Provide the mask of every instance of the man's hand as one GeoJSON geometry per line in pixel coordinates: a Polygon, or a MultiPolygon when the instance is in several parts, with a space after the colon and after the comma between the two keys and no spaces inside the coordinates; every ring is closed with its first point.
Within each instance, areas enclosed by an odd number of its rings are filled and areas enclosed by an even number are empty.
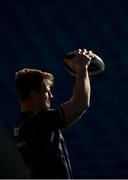
{"type": "Polygon", "coordinates": [[[69,61],[68,59],[64,59],[65,63],[67,61],[68,64],[76,73],[82,69],[85,68],[87,69],[91,61],[91,60],[95,55],[95,54],[91,52],[93,51],[88,51],[85,49],[77,49],[76,51],[75,49],[76,56],[69,61]]]}

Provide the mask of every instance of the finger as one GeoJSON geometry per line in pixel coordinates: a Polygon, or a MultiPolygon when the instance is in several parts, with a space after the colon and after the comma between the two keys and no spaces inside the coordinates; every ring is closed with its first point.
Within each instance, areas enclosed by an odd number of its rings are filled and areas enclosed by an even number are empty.
{"type": "Polygon", "coordinates": [[[86,49],[82,49],[81,52],[83,55],[86,55],[87,50],[86,49]]]}
{"type": "Polygon", "coordinates": [[[96,55],[96,54],[91,51],[88,53],[89,58],[90,56],[91,58],[91,59],[97,56],[96,55]]]}
{"type": "Polygon", "coordinates": [[[81,53],[81,49],[77,49],[76,53],[79,54],[81,53]]]}
{"type": "Polygon", "coordinates": [[[92,52],[93,51],[88,51],[87,50],[86,55],[91,56],[92,52]]]}
{"type": "Polygon", "coordinates": [[[90,57],[87,53],[85,56],[87,57],[90,62],[91,59],[91,55],[90,57]]]}
{"type": "Polygon", "coordinates": [[[81,49],[77,49],[76,52],[76,59],[81,53],[81,49]]]}
{"type": "Polygon", "coordinates": [[[97,56],[95,55],[97,54],[93,53],[91,54],[91,58],[93,58],[97,56]]]}

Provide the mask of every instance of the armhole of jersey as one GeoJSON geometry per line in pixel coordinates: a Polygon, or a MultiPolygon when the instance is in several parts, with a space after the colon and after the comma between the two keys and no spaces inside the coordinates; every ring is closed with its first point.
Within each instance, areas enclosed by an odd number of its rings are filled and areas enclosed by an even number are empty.
{"type": "Polygon", "coordinates": [[[63,120],[64,126],[65,128],[66,126],[66,124],[65,115],[62,107],[60,106],[58,109],[60,115],[62,120],[63,120]]]}

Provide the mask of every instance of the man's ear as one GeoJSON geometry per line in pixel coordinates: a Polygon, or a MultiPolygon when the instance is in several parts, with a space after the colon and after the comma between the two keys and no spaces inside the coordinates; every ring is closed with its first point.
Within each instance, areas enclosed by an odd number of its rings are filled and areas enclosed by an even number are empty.
{"type": "Polygon", "coordinates": [[[31,98],[33,98],[37,96],[38,94],[36,90],[31,90],[30,95],[31,98]]]}

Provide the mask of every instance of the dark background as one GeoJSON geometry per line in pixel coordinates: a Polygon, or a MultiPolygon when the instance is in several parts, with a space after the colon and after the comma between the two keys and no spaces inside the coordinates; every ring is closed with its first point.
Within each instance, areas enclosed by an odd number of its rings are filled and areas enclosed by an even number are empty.
{"type": "MultiPolygon", "coordinates": [[[[20,108],[19,103],[15,95],[15,72],[25,67],[38,68],[55,74],[55,82],[52,90],[56,101],[53,103],[53,107],[57,107],[62,103],[68,100],[72,94],[75,78],[64,69],[63,62],[64,55],[68,52],[78,48],[85,48],[93,51],[103,59],[106,66],[104,73],[100,76],[92,79],[91,84],[92,89],[91,100],[91,105],[87,113],[81,119],[81,120],[64,131],[64,136],[67,142],[74,176],[74,178],[128,178],[128,112],[127,108],[128,98],[127,94],[128,88],[127,82],[128,78],[127,74],[128,56],[128,5],[128,0],[52,0],[45,1],[41,0],[2,0],[0,3],[0,77],[1,84],[0,89],[0,110],[1,116],[0,120],[4,130],[12,137],[12,129],[15,123],[20,108]]],[[[8,153],[11,151],[8,148],[8,153]]],[[[1,147],[3,147],[2,140],[1,147]]]]}

